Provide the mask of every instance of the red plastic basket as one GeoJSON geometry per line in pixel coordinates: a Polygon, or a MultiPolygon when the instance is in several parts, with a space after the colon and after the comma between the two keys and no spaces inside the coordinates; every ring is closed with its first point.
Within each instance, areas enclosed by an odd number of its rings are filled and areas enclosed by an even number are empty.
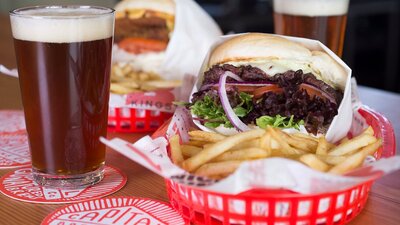
{"type": "MultiPolygon", "coordinates": [[[[342,191],[313,195],[301,194],[289,191],[275,190],[253,190],[235,195],[223,194],[204,190],[180,184],[170,180],[166,180],[167,191],[172,205],[186,219],[196,224],[221,224],[272,225],[301,225],[305,224],[309,225],[322,224],[334,225],[345,224],[358,215],[363,208],[367,200],[369,191],[373,182],[367,182],[342,191]]],[[[377,151],[377,158],[384,157],[389,157],[395,155],[395,139],[393,129],[389,121],[384,117],[378,113],[364,106],[359,112],[373,128],[376,136],[383,139],[383,147],[377,151]]]]}
{"type": "Polygon", "coordinates": [[[173,114],[156,110],[136,109],[132,108],[114,108],[110,107],[109,111],[108,120],[108,131],[115,132],[148,132],[157,130],[161,125],[165,123],[173,114]]]}

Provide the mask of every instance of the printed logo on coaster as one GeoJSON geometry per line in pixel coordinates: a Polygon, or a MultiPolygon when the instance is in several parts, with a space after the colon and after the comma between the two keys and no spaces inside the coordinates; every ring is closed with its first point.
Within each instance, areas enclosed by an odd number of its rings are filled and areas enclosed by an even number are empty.
{"type": "Polygon", "coordinates": [[[23,111],[19,110],[0,110],[0,133],[5,132],[14,132],[24,130],[26,129],[23,111]]]}
{"type": "Polygon", "coordinates": [[[87,201],[66,206],[59,209],[50,214],[42,221],[42,225],[62,225],[91,224],[106,225],[129,224],[141,224],[152,225],[169,224],[180,225],[186,224],[183,218],[177,212],[173,210],[171,206],[165,203],[154,200],[130,197],[110,197],[96,200],[87,201]]]}
{"type": "Polygon", "coordinates": [[[54,189],[42,187],[34,183],[31,172],[32,172],[31,167],[20,168],[3,176],[0,180],[0,192],[1,192],[8,197],[21,201],[35,203],[49,203],[53,204],[64,203],[71,203],[100,198],[113,193],[121,189],[125,184],[128,178],[120,170],[110,166],[105,166],[105,174],[103,180],[96,185],[80,189],[54,189]]]}
{"type": "Polygon", "coordinates": [[[0,133],[0,169],[11,168],[21,167],[26,166],[30,164],[30,156],[28,140],[27,133],[23,130],[11,133],[0,133]]]}

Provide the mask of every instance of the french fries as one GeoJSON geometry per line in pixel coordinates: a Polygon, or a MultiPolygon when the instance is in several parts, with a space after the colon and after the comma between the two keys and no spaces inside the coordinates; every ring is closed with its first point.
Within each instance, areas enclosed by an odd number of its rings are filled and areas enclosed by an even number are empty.
{"type": "Polygon", "coordinates": [[[218,178],[226,174],[229,174],[234,172],[240,165],[243,161],[222,161],[224,162],[208,163],[203,165],[197,170],[196,170],[195,174],[200,176],[204,176],[212,178],[218,178]]]}
{"type": "Polygon", "coordinates": [[[203,148],[197,146],[191,145],[181,145],[181,147],[182,155],[187,158],[189,158],[197,154],[204,149],[201,149],[203,148]]]}
{"type": "Polygon", "coordinates": [[[364,147],[376,141],[376,138],[367,134],[361,134],[361,135],[352,139],[352,141],[348,141],[341,144],[331,150],[328,154],[328,155],[332,155],[336,156],[345,155],[353,152],[360,148],[364,147]]]}
{"type": "Polygon", "coordinates": [[[330,165],[336,165],[341,163],[345,160],[346,160],[347,157],[345,156],[335,156],[325,155],[321,155],[317,154],[316,156],[321,160],[330,165]]]}
{"type": "Polygon", "coordinates": [[[268,150],[260,148],[245,148],[247,149],[239,150],[234,150],[226,152],[220,155],[213,160],[214,161],[218,162],[219,161],[241,160],[248,160],[268,157],[271,153],[268,150]]]}
{"type": "Polygon", "coordinates": [[[329,169],[329,165],[324,162],[318,158],[315,154],[304,154],[306,155],[302,155],[299,159],[300,162],[302,162],[311,168],[316,170],[324,172],[325,171],[329,169]]]}
{"type": "Polygon", "coordinates": [[[179,135],[174,135],[170,140],[171,158],[174,164],[180,165],[183,161],[184,160],[183,157],[181,148],[180,144],[180,140],[179,135]]]}
{"type": "Polygon", "coordinates": [[[271,135],[278,143],[284,155],[302,154],[306,153],[303,150],[297,149],[290,146],[288,142],[286,142],[282,136],[282,131],[278,129],[273,129],[272,127],[268,127],[267,130],[271,135]]]}
{"type": "Polygon", "coordinates": [[[255,129],[257,130],[253,130],[237,134],[238,135],[231,136],[213,144],[194,156],[186,160],[182,164],[182,168],[190,172],[194,171],[198,168],[203,164],[209,161],[219,155],[229,150],[229,149],[242,142],[248,141],[252,139],[261,137],[266,131],[259,129],[255,129]]]}
{"type": "Polygon", "coordinates": [[[363,162],[365,158],[365,153],[364,153],[361,151],[360,151],[348,157],[342,162],[338,164],[331,168],[328,172],[334,174],[343,174],[362,165],[363,162]]]}
{"type": "Polygon", "coordinates": [[[181,85],[181,80],[164,80],[156,74],[138,71],[135,71],[130,64],[119,64],[117,63],[112,66],[111,71],[111,81],[110,92],[117,94],[126,94],[135,92],[146,91],[151,91],[159,89],[172,88],[177,87],[181,85]]]}
{"type": "Polygon", "coordinates": [[[325,136],[324,138],[323,136],[318,139],[318,144],[316,150],[316,154],[319,155],[327,155],[328,151],[330,147],[328,142],[326,141],[325,136]]]}
{"type": "Polygon", "coordinates": [[[226,136],[220,134],[207,132],[198,130],[194,130],[196,131],[189,131],[189,135],[192,141],[193,140],[206,141],[211,142],[215,142],[223,140],[226,136]]]}
{"type": "Polygon", "coordinates": [[[374,137],[374,133],[371,127],[367,128],[363,133],[351,139],[345,138],[338,142],[338,146],[328,142],[324,136],[316,137],[299,133],[291,134],[286,133],[281,130],[276,128],[268,127],[266,130],[258,129],[240,133],[232,136],[226,136],[219,134],[196,130],[189,131],[190,141],[179,146],[179,136],[174,136],[170,139],[171,155],[172,161],[187,171],[197,175],[217,179],[223,178],[234,172],[243,162],[271,157],[283,157],[299,161],[313,169],[323,172],[335,174],[343,174],[362,165],[365,159],[369,155],[374,155],[377,150],[382,144],[382,140],[374,137]]]}

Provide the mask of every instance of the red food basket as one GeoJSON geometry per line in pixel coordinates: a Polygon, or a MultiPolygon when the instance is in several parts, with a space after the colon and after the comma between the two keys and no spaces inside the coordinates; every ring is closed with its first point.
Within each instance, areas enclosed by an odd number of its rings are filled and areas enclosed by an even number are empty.
{"type": "MultiPolygon", "coordinates": [[[[289,191],[275,190],[251,190],[237,195],[223,194],[183,185],[179,183],[167,179],[166,182],[167,191],[172,205],[184,218],[196,224],[235,224],[258,225],[301,225],[305,224],[310,225],[321,224],[334,225],[345,224],[351,220],[361,212],[367,200],[369,191],[373,182],[373,180],[342,191],[320,194],[301,194],[289,191]]],[[[359,112],[373,128],[376,136],[383,139],[383,147],[379,149],[376,155],[377,158],[394,156],[395,152],[395,140],[393,128],[388,120],[384,116],[364,106],[359,112]]],[[[164,127],[159,130],[167,128],[164,127]]]]}
{"type": "Polygon", "coordinates": [[[167,112],[163,112],[156,110],[139,109],[124,107],[110,107],[109,111],[108,120],[108,131],[113,132],[149,132],[157,130],[160,126],[166,122],[173,114],[167,112]]]}

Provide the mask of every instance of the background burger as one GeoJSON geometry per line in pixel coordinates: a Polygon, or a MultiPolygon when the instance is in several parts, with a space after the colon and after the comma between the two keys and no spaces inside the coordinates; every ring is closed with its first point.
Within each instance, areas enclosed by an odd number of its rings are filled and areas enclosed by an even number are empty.
{"type": "Polygon", "coordinates": [[[337,115],[339,106],[342,100],[347,77],[347,74],[339,64],[324,52],[312,51],[301,45],[280,37],[266,34],[250,33],[233,37],[214,48],[200,75],[196,92],[192,94],[190,108],[196,123],[201,126],[227,134],[234,130],[243,131],[250,129],[254,126],[266,127],[268,125],[285,128],[306,129],[310,134],[325,133],[333,119],[337,115]]]}
{"type": "Polygon", "coordinates": [[[141,90],[146,91],[162,88],[172,88],[180,85],[180,81],[163,81],[161,68],[165,58],[165,51],[174,29],[175,11],[175,4],[173,0],[125,0],[118,3],[115,7],[116,11],[115,34],[115,41],[113,61],[115,62],[112,71],[112,80],[111,90],[119,94],[124,94],[141,90]]]}

